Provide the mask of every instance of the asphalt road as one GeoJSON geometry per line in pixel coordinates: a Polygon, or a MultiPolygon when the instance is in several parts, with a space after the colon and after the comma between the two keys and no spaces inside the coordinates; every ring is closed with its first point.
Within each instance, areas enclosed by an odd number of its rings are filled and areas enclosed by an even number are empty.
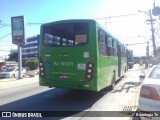
{"type": "MultiPolygon", "coordinates": [[[[52,89],[38,85],[38,82],[22,87],[18,87],[13,89],[2,91],[1,90],[0,97],[0,111],[91,111],[95,112],[93,111],[125,111],[129,108],[136,110],[137,108],[137,97],[139,93],[139,88],[142,81],[139,80],[138,75],[139,75],[141,71],[138,67],[135,68],[131,70],[130,70],[126,73],[126,77],[122,78],[116,85],[114,89],[115,90],[110,91],[109,89],[105,89],[100,92],[79,91],[69,90],[57,88],[52,88],[52,89]]],[[[70,113],[67,117],[43,118],[38,118],[38,120],[44,119],[47,120],[61,119],[72,120],[87,119],[90,117],[86,117],[87,112],[83,112],[85,113],[82,113],[83,118],[79,116],[73,117],[71,116],[75,114],[70,113]]],[[[105,115],[101,117],[95,117],[91,119],[104,119],[129,120],[133,118],[131,114],[127,117],[123,117],[119,118],[117,115],[117,117],[107,118],[105,117],[106,113],[104,113],[105,115]]],[[[11,118],[17,120],[22,118],[11,118]]],[[[114,112],[110,114],[116,114],[114,112]]],[[[125,115],[127,113],[123,113],[122,115],[124,114],[125,115]]],[[[4,119],[8,119],[10,118],[6,118],[4,119]]],[[[25,118],[26,120],[29,118],[25,118]]],[[[110,115],[113,116],[115,115],[110,115]]]]}

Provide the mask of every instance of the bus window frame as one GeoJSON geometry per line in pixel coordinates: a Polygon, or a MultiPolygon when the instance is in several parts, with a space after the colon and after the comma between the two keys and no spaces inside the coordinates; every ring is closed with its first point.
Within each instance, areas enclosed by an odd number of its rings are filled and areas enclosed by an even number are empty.
{"type": "Polygon", "coordinates": [[[101,28],[98,27],[98,48],[100,56],[105,57],[105,56],[110,57],[117,57],[117,40],[115,39],[101,28]],[[103,35],[103,37],[105,38],[105,42],[104,40],[99,40],[102,38],[100,38],[102,35],[100,35],[100,32],[103,32],[104,37],[103,35]],[[113,42],[116,43],[114,46],[113,42]]]}
{"type": "MultiPolygon", "coordinates": [[[[48,47],[54,47],[52,48],[60,47],[76,47],[81,46],[88,45],[90,40],[89,41],[90,32],[89,34],[89,29],[90,25],[89,22],[77,22],[73,23],[61,23],[64,24],[73,24],[71,25],[75,24],[79,23],[77,24],[83,23],[87,25],[87,29],[85,35],[87,36],[86,39],[87,39],[86,42],[82,43],[84,42],[77,44],[76,45],[76,41],[75,38],[76,40],[76,35],[84,35],[84,33],[82,34],[78,34],[74,35],[75,39],[73,40],[62,37],[60,37],[60,45],[54,46],[56,45],[50,45],[52,44],[48,45],[45,43],[45,34],[48,34],[53,36],[54,38],[53,34],[50,34],[44,31],[47,31],[44,29],[46,29],[55,25],[58,25],[56,24],[48,24],[43,26],[42,29],[42,34],[43,32],[42,37],[42,42],[43,46],[48,47]],[[69,41],[66,42],[68,45],[66,46],[64,46],[62,41],[63,39],[67,39],[69,41]],[[73,45],[72,46],[68,44],[70,43],[68,42],[71,41],[73,41],[73,45]]],[[[60,36],[54,35],[58,37],[60,36]]],[[[58,24],[60,24],[59,22],[58,24]]]]}
{"type": "Polygon", "coordinates": [[[98,27],[98,49],[100,56],[107,56],[106,45],[106,32],[102,29],[98,27]],[[104,39],[102,42],[101,37],[103,34],[103,39],[104,39]],[[102,33],[102,34],[101,35],[101,33],[102,33]]]}

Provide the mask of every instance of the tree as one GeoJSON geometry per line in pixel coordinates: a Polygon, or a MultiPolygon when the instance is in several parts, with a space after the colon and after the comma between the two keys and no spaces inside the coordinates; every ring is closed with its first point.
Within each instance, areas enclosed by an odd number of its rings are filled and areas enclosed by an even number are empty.
{"type": "Polygon", "coordinates": [[[11,52],[9,55],[9,56],[8,60],[11,61],[18,61],[18,52],[11,52]]]}
{"type": "Polygon", "coordinates": [[[34,70],[38,69],[39,64],[39,60],[36,58],[32,59],[28,59],[26,62],[26,66],[30,69],[28,70],[34,70]]]}

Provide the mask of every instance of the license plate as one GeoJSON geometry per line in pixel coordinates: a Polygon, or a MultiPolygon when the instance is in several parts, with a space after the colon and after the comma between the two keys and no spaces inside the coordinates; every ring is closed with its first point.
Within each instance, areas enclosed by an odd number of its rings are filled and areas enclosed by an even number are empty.
{"type": "Polygon", "coordinates": [[[69,77],[69,75],[60,75],[59,78],[64,79],[68,79],[69,77]]]}

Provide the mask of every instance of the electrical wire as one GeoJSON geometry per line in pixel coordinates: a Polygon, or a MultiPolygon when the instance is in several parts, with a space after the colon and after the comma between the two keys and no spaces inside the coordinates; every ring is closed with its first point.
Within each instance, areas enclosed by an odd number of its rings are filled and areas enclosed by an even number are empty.
{"type": "Polygon", "coordinates": [[[12,34],[10,33],[0,38],[0,40],[1,40],[6,37],[12,34]]]}
{"type": "Polygon", "coordinates": [[[0,50],[0,51],[9,52],[11,51],[4,50],[0,50]]]}
{"type": "MultiPolygon", "coordinates": [[[[42,23],[32,23],[28,22],[30,23],[26,23],[26,26],[31,26],[44,24],[42,23]]],[[[1,28],[6,27],[11,27],[11,24],[1,24],[1,23],[0,21],[0,26],[1,28]]]]}
{"type": "Polygon", "coordinates": [[[109,19],[112,18],[127,17],[132,16],[139,14],[140,13],[134,13],[132,14],[121,15],[113,16],[105,17],[97,18],[94,19],[108,19],[109,17],[109,19]]]}
{"type": "Polygon", "coordinates": [[[141,42],[143,43],[139,43],[129,44],[124,44],[128,46],[133,45],[142,44],[146,44],[148,42],[141,42]]]}

